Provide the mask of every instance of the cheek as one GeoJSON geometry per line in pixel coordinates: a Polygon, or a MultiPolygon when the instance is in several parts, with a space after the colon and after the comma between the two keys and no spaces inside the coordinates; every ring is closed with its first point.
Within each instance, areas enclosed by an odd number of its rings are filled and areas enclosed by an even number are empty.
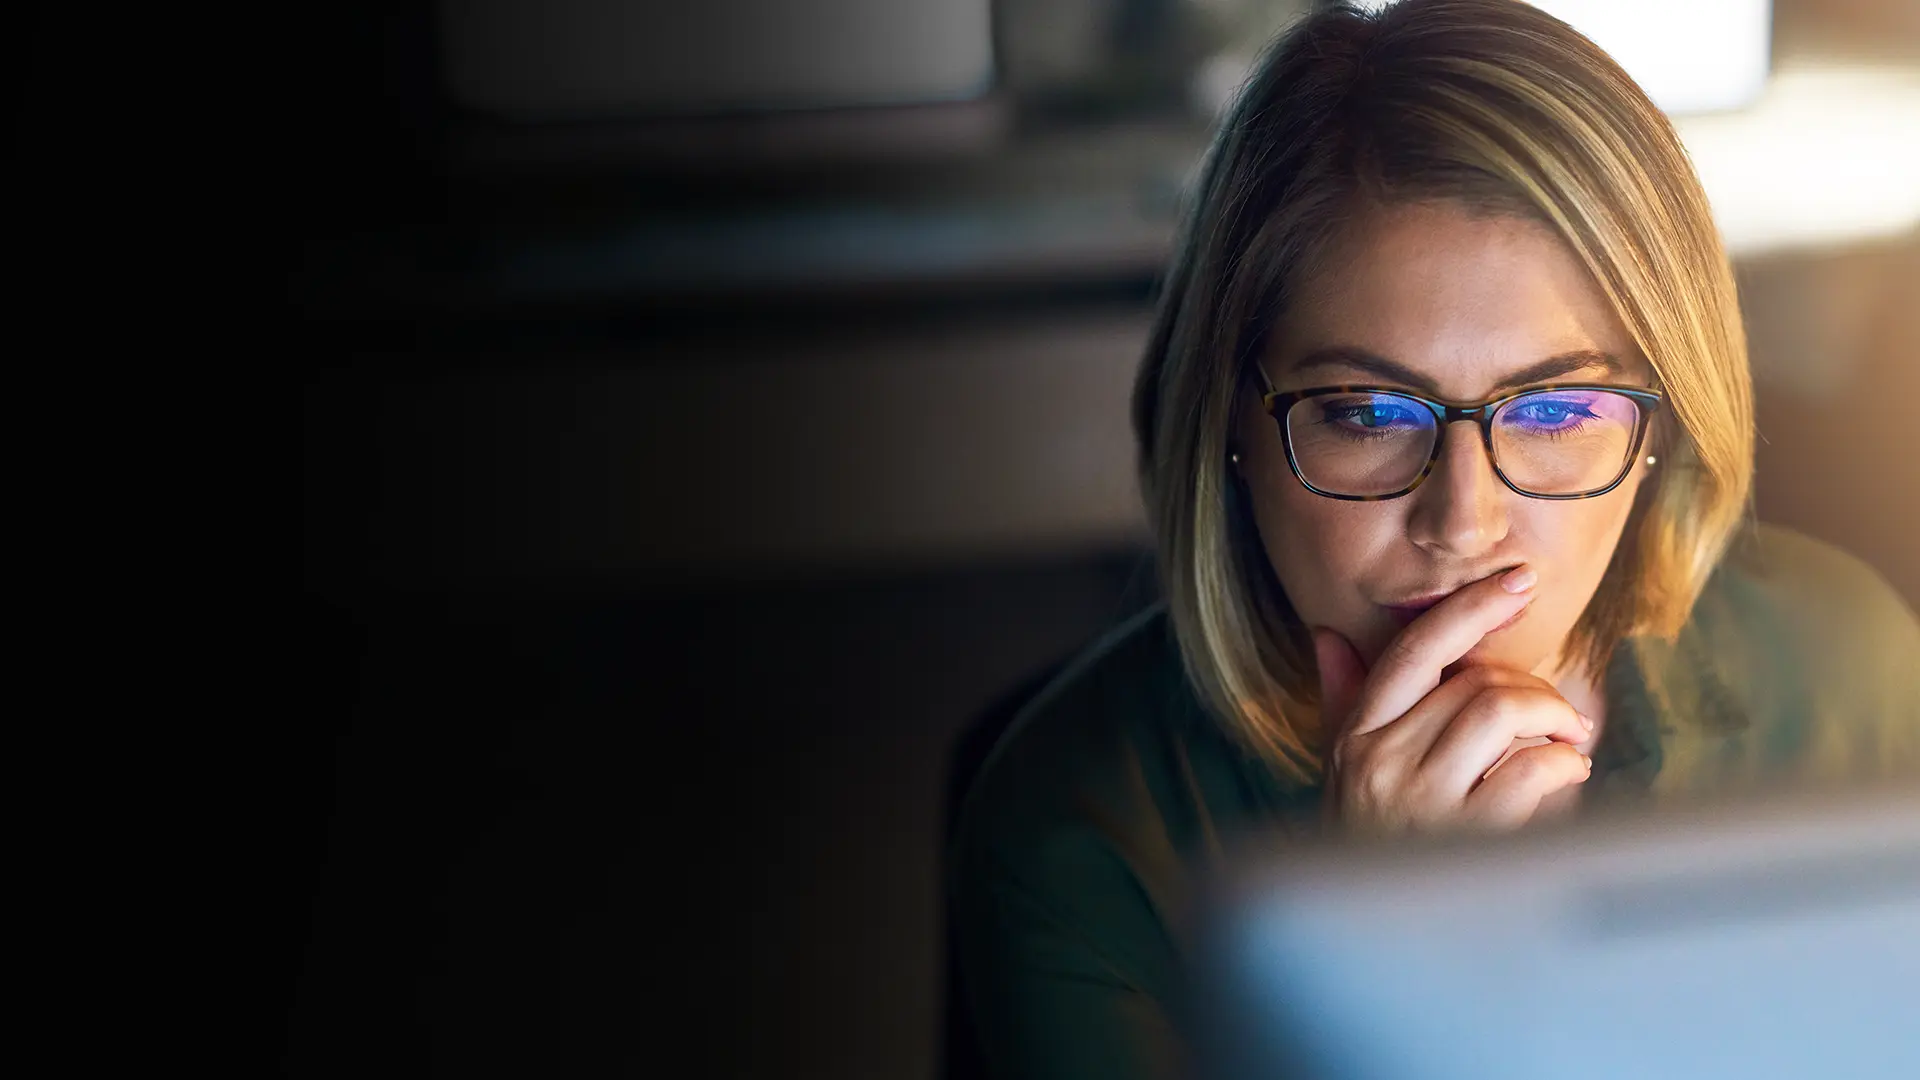
{"type": "Polygon", "coordinates": [[[1632,509],[1635,491],[1626,485],[1600,498],[1560,503],[1536,502],[1524,507],[1524,529],[1534,556],[1551,565],[1566,591],[1572,593],[1577,607],[1583,607],[1608,566],[1632,509]]]}
{"type": "Polygon", "coordinates": [[[1307,491],[1288,474],[1260,487],[1254,501],[1254,511],[1263,546],[1295,612],[1310,625],[1326,625],[1345,628],[1367,614],[1368,605],[1359,598],[1358,587],[1382,556],[1406,535],[1396,503],[1357,503],[1324,498],[1307,491]]]}
{"type": "Polygon", "coordinates": [[[1524,555],[1542,568],[1542,592],[1527,634],[1531,649],[1544,655],[1555,648],[1582,615],[1605,574],[1631,512],[1633,492],[1623,490],[1595,499],[1561,504],[1541,503],[1526,509],[1524,555]]]}

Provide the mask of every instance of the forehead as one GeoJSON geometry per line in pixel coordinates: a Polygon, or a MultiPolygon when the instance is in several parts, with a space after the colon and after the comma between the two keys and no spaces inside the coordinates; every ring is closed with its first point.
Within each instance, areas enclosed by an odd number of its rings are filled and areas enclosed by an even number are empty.
{"type": "Polygon", "coordinates": [[[1465,399],[1477,398],[1506,383],[1507,376],[1551,357],[1585,350],[1617,356],[1629,381],[1640,381],[1649,369],[1629,333],[1575,255],[1547,225],[1526,217],[1474,213],[1453,202],[1366,206],[1331,242],[1321,258],[1292,285],[1290,302],[1268,346],[1267,370],[1282,388],[1369,378],[1322,363],[1309,370],[1299,367],[1302,358],[1321,350],[1346,349],[1381,357],[1420,375],[1443,395],[1465,399]]]}

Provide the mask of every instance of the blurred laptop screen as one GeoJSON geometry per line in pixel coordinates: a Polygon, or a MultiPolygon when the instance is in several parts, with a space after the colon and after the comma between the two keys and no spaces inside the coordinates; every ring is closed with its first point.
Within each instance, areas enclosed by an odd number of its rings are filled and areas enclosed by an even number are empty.
{"type": "Polygon", "coordinates": [[[1265,870],[1254,859],[1217,912],[1202,982],[1219,1026],[1207,1057],[1213,1076],[1289,1075],[1402,1080],[1617,1077],[1920,1076],[1920,797],[1903,794],[1857,800],[1783,803],[1693,816],[1641,818],[1609,828],[1578,826],[1517,840],[1413,849],[1323,850],[1277,855],[1265,870]]]}

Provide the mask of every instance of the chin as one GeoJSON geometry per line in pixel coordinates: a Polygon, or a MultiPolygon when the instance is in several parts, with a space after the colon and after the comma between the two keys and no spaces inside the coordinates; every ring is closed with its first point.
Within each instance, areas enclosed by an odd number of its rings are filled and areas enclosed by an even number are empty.
{"type": "Polygon", "coordinates": [[[1497,631],[1483,639],[1481,643],[1468,652],[1459,662],[1449,667],[1449,672],[1466,666],[1496,666],[1532,672],[1547,660],[1549,651],[1540,647],[1536,641],[1523,639],[1515,640],[1510,638],[1510,631],[1497,631]]]}

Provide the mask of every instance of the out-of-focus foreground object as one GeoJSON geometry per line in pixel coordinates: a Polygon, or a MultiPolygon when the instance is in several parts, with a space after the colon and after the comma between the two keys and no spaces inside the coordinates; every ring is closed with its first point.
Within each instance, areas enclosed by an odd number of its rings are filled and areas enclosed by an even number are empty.
{"type": "Polygon", "coordinates": [[[1405,1080],[1614,1077],[1748,1078],[1758,1076],[1883,1077],[1920,1075],[1920,1032],[1912,1024],[1920,998],[1920,790],[1793,798],[1609,819],[1488,841],[1292,850],[1267,865],[1251,858],[1225,889],[1207,967],[1220,1036],[1209,1063],[1219,1076],[1288,1075],[1405,1080]]]}

